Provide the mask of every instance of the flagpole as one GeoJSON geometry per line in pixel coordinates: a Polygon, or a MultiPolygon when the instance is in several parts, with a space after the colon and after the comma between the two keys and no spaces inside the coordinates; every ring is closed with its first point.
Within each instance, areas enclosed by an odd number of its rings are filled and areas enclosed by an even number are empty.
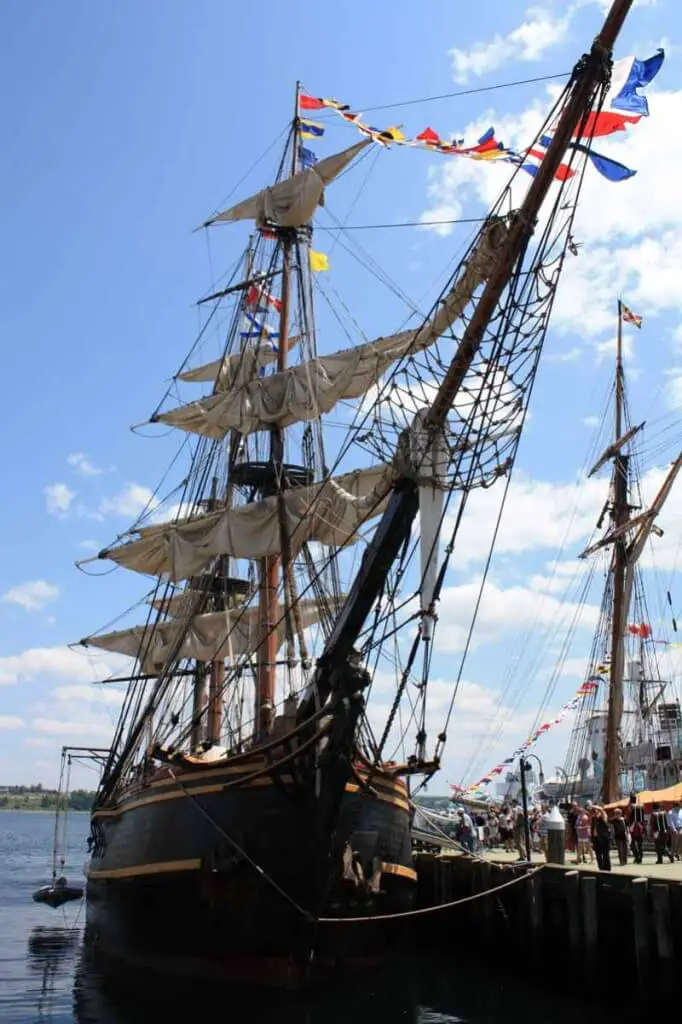
{"type": "Polygon", "coordinates": [[[297,79],[295,89],[295,96],[294,113],[292,129],[292,176],[297,173],[298,165],[299,129],[299,103],[301,82],[297,79]]]}

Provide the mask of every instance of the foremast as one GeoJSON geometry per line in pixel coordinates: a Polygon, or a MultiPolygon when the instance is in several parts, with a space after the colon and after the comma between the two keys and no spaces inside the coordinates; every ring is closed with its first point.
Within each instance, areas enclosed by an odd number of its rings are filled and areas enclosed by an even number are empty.
{"type": "MultiPolygon", "coordinates": [[[[292,644],[291,612],[288,604],[293,585],[286,514],[281,497],[284,480],[285,430],[283,426],[273,425],[270,431],[270,474],[278,499],[278,511],[281,540],[281,553],[277,556],[266,556],[260,563],[259,599],[260,621],[260,633],[258,647],[254,729],[254,739],[266,739],[271,730],[276,699],[277,653],[278,648],[276,627],[279,615],[279,600],[278,595],[280,575],[283,581],[282,596],[287,643],[288,661],[292,656],[292,644]]],[[[282,228],[277,233],[282,248],[281,305],[279,320],[279,346],[276,371],[283,374],[288,365],[289,325],[291,298],[291,255],[297,228],[282,228]]],[[[300,84],[297,80],[291,134],[292,143],[291,176],[296,175],[298,168],[299,120],[298,112],[300,84]]]]}
{"type": "MultiPolygon", "coordinates": [[[[634,0],[614,0],[601,31],[592,44],[590,52],[576,67],[570,92],[554,131],[551,142],[520,208],[514,216],[492,272],[486,282],[473,314],[464,331],[456,353],[424,418],[428,450],[445,428],[448,416],[483,341],[485,331],[510,280],[515,266],[530,242],[541,207],[578,124],[582,121],[608,76],[612,50],[634,0]]],[[[417,484],[410,474],[402,474],[395,480],[389,503],[363,559],[361,567],[320,659],[314,682],[299,710],[299,720],[312,713],[313,699],[324,701],[334,689],[344,692],[355,683],[347,677],[357,673],[351,663],[354,646],[372,607],[383,589],[390,569],[409,536],[419,508],[417,484]]]]}

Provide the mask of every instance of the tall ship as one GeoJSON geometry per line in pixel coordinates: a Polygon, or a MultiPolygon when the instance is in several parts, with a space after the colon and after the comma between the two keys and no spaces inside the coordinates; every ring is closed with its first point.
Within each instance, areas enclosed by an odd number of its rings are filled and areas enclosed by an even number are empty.
{"type": "Polygon", "coordinates": [[[668,640],[660,640],[666,624],[677,630],[670,590],[666,591],[665,600],[655,607],[651,588],[647,588],[647,572],[641,568],[642,557],[663,533],[657,522],[682,467],[682,452],[670,465],[649,505],[642,498],[641,466],[646,424],[631,421],[623,359],[623,329],[641,328],[643,320],[619,299],[617,303],[617,341],[613,396],[613,439],[587,475],[593,476],[603,469],[609,469],[609,483],[594,539],[580,556],[587,559],[607,558],[598,624],[593,638],[586,684],[588,691],[575,722],[562,777],[551,787],[562,796],[576,796],[611,803],[636,792],[659,791],[665,800],[668,790],[682,782],[682,719],[678,686],[665,671],[670,662],[665,656],[668,640]]]}
{"type": "MultiPolygon", "coordinates": [[[[612,50],[632,0],[616,0],[590,50],[580,59],[534,142],[519,154],[489,136],[470,148],[426,130],[418,143],[453,159],[493,159],[508,162],[512,177],[469,241],[465,256],[429,310],[387,335],[341,348],[316,328],[317,277],[328,261],[317,248],[315,216],[332,201],[335,178],[352,173],[370,150],[408,143],[401,129],[375,129],[343,104],[297,90],[293,117],[275,181],[205,221],[206,231],[246,231],[236,270],[199,303],[206,314],[200,335],[150,422],[180,432],[180,454],[163,479],[181,478],[172,517],[160,522],[153,508],[97,557],[153,582],[141,601],[145,620],[132,627],[87,636],[81,643],[135,659],[92,814],[86,897],[88,936],[101,953],[159,971],[291,985],[374,961],[395,946],[396,922],[408,920],[417,893],[410,832],[414,798],[440,770],[458,687],[454,675],[446,713],[430,714],[430,679],[438,632],[438,605],[471,495],[477,488],[497,486],[504,496],[514,465],[561,271],[573,241],[572,228],[599,114],[610,84],[612,50]],[[314,109],[342,119],[362,137],[343,150],[323,157],[311,151],[310,138],[322,135],[308,115],[314,109]]],[[[327,294],[340,334],[356,330],[356,315],[335,291],[327,294]]]]}

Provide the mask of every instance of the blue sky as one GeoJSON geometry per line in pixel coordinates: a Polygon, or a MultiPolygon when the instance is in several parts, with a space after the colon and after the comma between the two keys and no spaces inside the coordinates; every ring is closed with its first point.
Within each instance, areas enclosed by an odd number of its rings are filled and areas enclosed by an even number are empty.
{"type": "MultiPolygon", "coordinates": [[[[315,94],[339,97],[358,109],[567,71],[598,29],[605,4],[484,0],[473,10],[441,0],[425,6],[349,2],[336,9],[313,3],[240,5],[238,14],[217,0],[59,4],[36,1],[0,10],[3,146],[0,183],[4,243],[0,276],[0,325],[5,373],[3,462],[6,493],[0,508],[0,782],[54,780],[60,743],[105,742],[118,697],[86,686],[96,671],[63,646],[102,627],[145,594],[147,581],[119,570],[99,581],[76,571],[72,562],[109,542],[132,522],[177,448],[178,437],[139,437],[127,427],[148,417],[192,343],[199,323],[193,303],[238,256],[245,240],[241,229],[192,234],[287,124],[297,77],[315,94]]],[[[677,141],[669,139],[682,114],[681,13],[671,0],[636,4],[616,54],[646,57],[664,40],[669,58],[649,95],[652,117],[603,149],[639,169],[635,179],[618,186],[590,180],[586,189],[581,253],[567,276],[544,361],[481,624],[481,641],[468,666],[442,783],[489,767],[522,739],[542,698],[560,633],[557,583],[546,570],[566,537],[559,574],[575,589],[569,572],[603,502],[605,483],[576,488],[575,479],[595,441],[588,421],[600,415],[608,384],[615,301],[619,288],[646,319],[641,335],[627,341],[632,402],[666,441],[647,452],[660,470],[675,452],[676,412],[682,402],[679,268],[682,246],[677,141]],[[534,656],[511,677],[508,660],[526,636],[534,656]]],[[[479,215],[502,185],[499,169],[439,161],[425,152],[382,152],[367,174],[345,176],[328,199],[336,216],[357,224],[479,215]]],[[[538,84],[373,113],[375,121],[474,136],[494,123],[503,140],[523,144],[549,100],[548,85],[538,84]]],[[[409,295],[427,306],[466,235],[445,230],[399,229],[362,233],[362,245],[409,295]]],[[[401,324],[406,307],[320,234],[320,244],[333,258],[329,277],[370,337],[401,324]]],[[[473,525],[442,613],[444,639],[436,667],[441,695],[447,695],[456,640],[485,551],[473,525]]],[[[672,497],[652,585],[664,588],[676,567],[682,502],[672,497]]],[[[236,197],[265,185],[274,165],[274,150],[238,188],[236,197]]],[[[558,679],[550,711],[576,691],[582,666],[558,679]]],[[[352,131],[339,123],[316,148],[322,154],[355,140],[352,131]]],[[[588,653],[591,621],[588,613],[570,657],[588,653]]],[[[567,731],[545,740],[547,760],[559,759],[567,731]]],[[[493,515],[482,498],[477,525],[493,515]]],[[[335,335],[322,343],[328,352],[344,343],[335,335]]]]}

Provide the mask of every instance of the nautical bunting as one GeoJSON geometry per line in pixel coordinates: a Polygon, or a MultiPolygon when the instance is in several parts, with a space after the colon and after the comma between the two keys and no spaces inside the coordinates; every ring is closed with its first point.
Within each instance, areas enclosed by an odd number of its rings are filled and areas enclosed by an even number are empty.
{"type": "Polygon", "coordinates": [[[487,785],[496,777],[506,770],[534,744],[537,740],[554,726],[562,722],[568,713],[578,708],[587,697],[594,694],[603,680],[600,674],[589,677],[578,689],[574,697],[560,708],[555,718],[544,723],[522,744],[507,758],[501,762],[474,783],[466,787],[451,784],[451,788],[457,793],[471,795],[478,790],[487,785]]]}
{"type": "Polygon", "coordinates": [[[318,251],[309,250],[309,259],[310,267],[313,272],[321,272],[329,270],[329,261],[327,255],[318,251]]]}
{"type": "MultiPolygon", "coordinates": [[[[665,57],[664,51],[660,49],[646,61],[628,56],[613,66],[612,84],[600,108],[593,111],[576,126],[570,149],[585,154],[595,169],[610,182],[629,180],[636,171],[611,158],[595,152],[583,140],[608,136],[627,128],[649,114],[648,100],[637,91],[649,84],[659,72],[665,57]]],[[[518,152],[506,146],[496,138],[494,128],[490,128],[473,146],[465,147],[463,138],[445,139],[429,125],[413,137],[406,136],[402,125],[381,129],[363,122],[361,113],[354,113],[348,105],[335,100],[301,93],[299,97],[299,109],[303,111],[327,109],[332,110],[378,144],[388,146],[395,144],[478,160],[510,162],[534,176],[545,155],[552,138],[551,130],[527,150],[518,152]]],[[[324,126],[299,116],[298,123],[302,138],[320,137],[324,132],[324,126]]],[[[556,180],[565,181],[576,173],[568,164],[561,164],[555,175],[556,180]]],[[[312,166],[301,159],[303,167],[312,166]]]]}

